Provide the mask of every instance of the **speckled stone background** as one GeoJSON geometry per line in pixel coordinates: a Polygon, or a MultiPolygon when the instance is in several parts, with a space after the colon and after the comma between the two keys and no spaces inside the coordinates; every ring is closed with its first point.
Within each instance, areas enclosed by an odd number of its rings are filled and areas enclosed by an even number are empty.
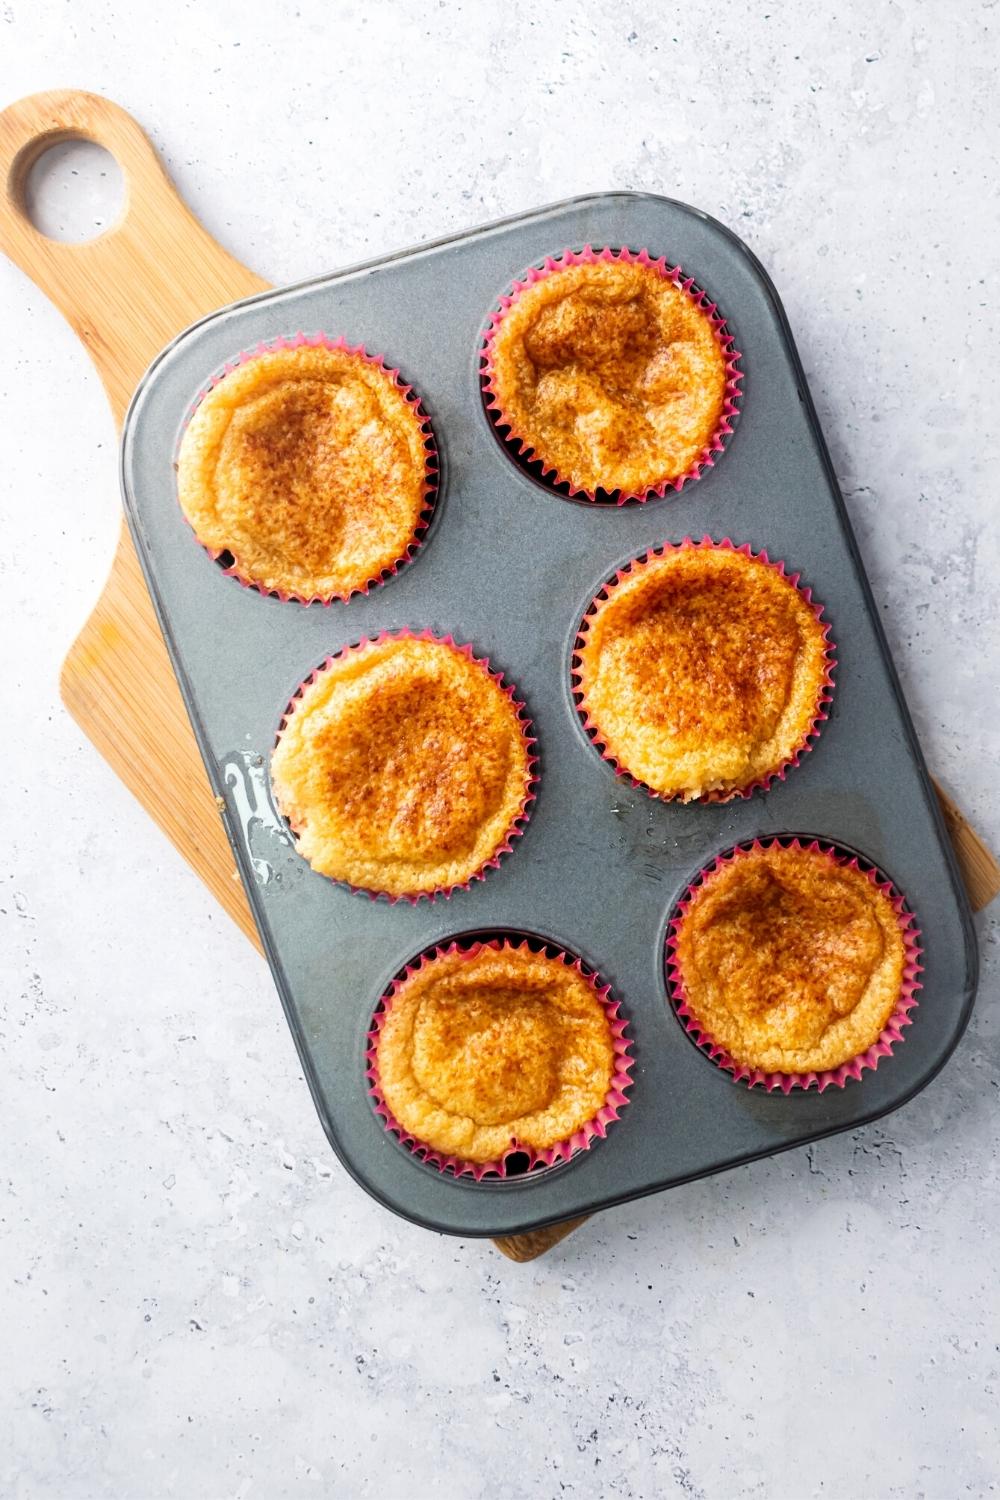
{"type": "MultiPolygon", "coordinates": [[[[437,1238],[388,1216],[347,1179],[324,1144],[266,969],[76,729],[57,700],[58,663],[105,577],[119,520],[114,435],[102,391],[77,340],[31,282],[0,258],[0,429],[3,439],[0,657],[6,754],[0,870],[0,1345],[0,1492],[26,1500],[113,1497],[256,1500],[312,1494],[500,1500],[540,1497],[951,1497],[992,1493],[1000,1484],[998,916],[978,920],[985,966],[976,1016],[953,1061],[919,1099],[879,1125],[636,1205],[588,1225],[540,1263],[517,1268],[487,1245],[437,1238]]],[[[753,4],[507,3],[288,3],[5,0],[0,5],[0,101],[68,83],[111,94],[143,122],[196,213],[244,261],[279,283],[571,194],[615,186],[651,189],[698,204],[738,230],[769,268],[785,300],[928,760],[982,832],[1000,848],[998,437],[995,407],[998,24],[996,0],[753,4]]],[[[47,184],[40,208],[57,229],[73,176],[47,184]]]]}

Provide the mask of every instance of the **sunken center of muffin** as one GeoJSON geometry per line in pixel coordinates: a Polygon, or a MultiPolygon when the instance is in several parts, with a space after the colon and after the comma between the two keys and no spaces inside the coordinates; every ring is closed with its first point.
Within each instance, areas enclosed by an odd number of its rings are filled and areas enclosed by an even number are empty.
{"type": "Polygon", "coordinates": [[[693,943],[696,972],[700,980],[710,977],[734,1015],[741,1016],[760,1043],[795,1047],[816,1045],[836,1022],[854,1012],[885,954],[885,940],[866,889],[832,869],[824,873],[821,886],[764,865],[744,872],[740,882],[712,905],[699,921],[693,943]]]}
{"type": "Polygon", "coordinates": [[[316,736],[315,748],[326,768],[326,802],[338,809],[338,821],[348,837],[352,828],[366,847],[377,841],[382,857],[458,856],[474,846],[486,821],[503,805],[511,777],[512,733],[484,733],[482,698],[484,683],[478,667],[472,676],[441,675],[433,661],[410,666],[404,675],[394,676],[390,666],[372,671],[366,684],[345,699],[316,736]]]}
{"type": "Polygon", "coordinates": [[[616,679],[615,709],[602,715],[610,725],[617,720],[654,729],[676,750],[681,752],[716,741],[748,744],[771,736],[788,703],[801,642],[796,614],[797,600],[786,585],[779,594],[759,588],[757,579],[728,570],[713,577],[710,564],[703,576],[678,573],[649,578],[648,586],[624,601],[604,647],[599,673],[616,679]]]}
{"type": "Polygon", "coordinates": [[[646,384],[650,365],[660,347],[654,306],[641,289],[635,295],[623,288],[604,292],[582,290],[569,294],[543,310],[525,338],[525,348],[541,379],[543,372],[574,366],[593,375],[608,395],[620,400],[646,384]]]}
{"type": "Polygon", "coordinates": [[[542,1110],[549,1104],[558,1089],[558,1058],[561,1034],[560,1019],[543,997],[527,995],[518,990],[472,990],[466,990],[460,997],[428,995],[422,1000],[414,1026],[412,1063],[414,1076],[430,1098],[451,1114],[462,1115],[482,1125],[493,1125],[542,1110]]]}
{"type": "Polygon", "coordinates": [[[382,494],[406,484],[412,458],[406,436],[387,421],[374,391],[359,382],[287,379],[238,407],[232,414],[219,449],[215,478],[220,520],[252,534],[258,547],[278,558],[294,559],[296,566],[323,571],[371,525],[371,506],[382,494]]]}

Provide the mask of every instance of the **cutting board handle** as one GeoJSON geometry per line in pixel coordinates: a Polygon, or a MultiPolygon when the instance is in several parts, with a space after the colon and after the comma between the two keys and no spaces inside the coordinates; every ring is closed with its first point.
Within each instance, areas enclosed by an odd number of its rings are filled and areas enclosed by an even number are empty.
{"type": "MultiPolygon", "coordinates": [[[[159,350],[195,321],[229,303],[266,290],[267,284],[223,249],[191,214],[160,164],[144,131],[126,111],[101,96],[74,90],[59,90],[28,96],[0,111],[0,247],[59,308],[88,350],[106,389],[118,427],[136,385],[159,350]],[[37,230],[27,213],[26,184],[32,165],[50,146],[73,139],[93,140],[114,155],[124,176],[124,205],[117,221],[96,238],[77,244],[58,243],[37,230]]],[[[61,694],[70,713],[247,935],[259,941],[128,531],[123,521],[110,573],[98,602],[62,665],[61,694]]]]}
{"type": "Polygon", "coordinates": [[[228,254],[196,220],[176,192],[144,131],[126,111],[99,95],[73,90],[55,90],[25,97],[0,112],[0,247],[48,296],[69,321],[90,353],[106,388],[117,422],[121,421],[136,384],[159,349],[191,323],[228,302],[264,290],[267,284],[228,254]],[[92,240],[71,244],[54,241],[34,227],[27,210],[26,185],[32,165],[52,146],[75,139],[92,141],[108,150],[117,161],[124,179],[124,203],[118,221],[92,240]]]}

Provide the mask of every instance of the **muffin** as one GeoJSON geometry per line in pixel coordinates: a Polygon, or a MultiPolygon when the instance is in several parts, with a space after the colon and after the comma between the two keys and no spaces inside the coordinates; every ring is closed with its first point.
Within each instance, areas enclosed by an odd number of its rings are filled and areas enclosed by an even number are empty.
{"type": "Polygon", "coordinates": [[[574,493],[613,492],[621,498],[643,497],[694,476],[719,448],[735,409],[736,355],[722,319],[678,272],[644,254],[568,254],[529,275],[495,317],[486,341],[484,375],[495,422],[507,428],[522,450],[574,493]]]}
{"type": "Polygon", "coordinates": [[[577,704],[590,734],[616,768],[664,799],[724,800],[768,783],[798,759],[824,715],[833,664],[820,608],[767,555],[705,538],[700,545],[687,541],[640,557],[601,592],[583,621],[574,659],[577,704]]]}
{"type": "Polygon", "coordinates": [[[567,956],[504,941],[441,949],[423,957],[385,997],[370,1034],[369,1071],[378,1108],[391,1129],[419,1153],[441,1166],[502,1169],[504,1158],[515,1150],[544,1163],[568,1156],[599,1134],[626,1101],[622,1089],[628,1086],[625,1028],[608,993],[567,956]]]}
{"type": "Polygon", "coordinates": [[[271,760],[272,782],[278,806],[297,836],[299,850],[317,872],[362,889],[399,898],[444,892],[480,875],[508,849],[532,797],[533,740],[514,694],[466,647],[428,635],[401,634],[364,642],[333,657],[303,685],[287,711],[271,760]]]}
{"type": "Polygon", "coordinates": [[[233,368],[203,396],[182,436],[177,465],[179,502],[199,541],[214,555],[226,557],[232,572],[248,585],[305,601],[348,597],[396,570],[426,527],[433,472],[427,422],[411,394],[382,363],[341,343],[297,343],[262,349],[233,368]]]}
{"type": "Polygon", "coordinates": [[[913,1004],[918,950],[912,918],[890,886],[852,859],[816,842],[806,846],[796,840],[786,845],[776,841],[757,843],[715,863],[681,905],[669,939],[669,968],[680,1015],[702,1044],[712,1046],[721,1064],[761,1082],[768,1074],[794,1078],[830,1072],[854,1060],[871,1067],[890,1047],[913,1004]]]}

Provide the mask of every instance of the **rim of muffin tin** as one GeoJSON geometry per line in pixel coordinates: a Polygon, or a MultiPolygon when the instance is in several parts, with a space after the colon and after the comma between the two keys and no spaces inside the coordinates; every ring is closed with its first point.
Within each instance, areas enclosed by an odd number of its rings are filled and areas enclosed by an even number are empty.
{"type": "Polygon", "coordinates": [[[895,1047],[906,1041],[906,1028],[913,1024],[913,1013],[919,1006],[920,974],[924,971],[922,933],[917,916],[902,890],[880,865],[862,851],[842,841],[809,833],[788,831],[749,837],[726,845],[696,868],[668,908],[665,933],[660,937],[662,974],[668,1008],[691,1045],[711,1066],[750,1091],[788,1098],[820,1097],[829,1087],[843,1089],[851,1081],[863,1084],[865,1071],[875,1072],[883,1059],[891,1058],[895,1047]],[[746,853],[775,846],[822,852],[840,866],[856,869],[889,899],[898,920],[904,946],[904,962],[899,994],[882,1031],[871,1045],[835,1068],[797,1073],[768,1072],[736,1062],[700,1025],[688,1001],[676,955],[676,935],[694,897],[708,878],[746,853]]]}
{"type": "Polygon", "coordinates": [[[789,771],[797,766],[816,743],[828,718],[836,683],[837,647],[831,636],[832,622],[823,618],[826,606],[815,599],[811,587],[801,584],[801,571],[789,572],[785,561],[771,558],[765,547],[755,552],[749,542],[736,545],[728,535],[717,542],[706,534],[699,541],[688,535],[678,542],[665,541],[634,556],[607,577],[590,599],[580,618],[571,645],[569,668],[569,690],[577,719],[589,745],[613,771],[617,779],[661,803],[689,806],[719,806],[751,798],[755,792],[767,793],[776,782],[784,782],[789,771]],[[651,560],[687,550],[732,551],[764,564],[795,589],[823,628],[825,670],[812,717],[799,742],[779,765],[740,788],[710,792],[686,801],[680,793],[660,793],[626,769],[608,750],[599,726],[590,716],[582,686],[580,652],[585,644],[593,617],[617,584],[651,560]]]}
{"type": "Polygon", "coordinates": [[[671,265],[665,254],[654,258],[645,247],[637,252],[626,246],[605,246],[596,250],[589,244],[540,257],[512,280],[495,300],[482,325],[477,342],[477,382],[486,425],[508,461],[539,489],[582,505],[609,508],[642,505],[683,489],[712,470],[730,444],[743,406],[745,370],[740,367],[744,357],[716,300],[677,264],[671,265]],[[726,379],[723,408],[717,426],[700,454],[683,474],[634,491],[581,487],[560,476],[556,467],[537,457],[530,445],[517,434],[511,422],[505,418],[493,384],[491,354],[493,342],[508,310],[524,290],[558,272],[580,264],[635,263],[656,269],[682,291],[697,308],[708,316],[725,357],[726,379]]]}
{"type": "Polygon", "coordinates": [[[282,710],[268,757],[268,786],[275,813],[292,838],[297,853],[310,870],[331,884],[352,894],[391,905],[403,903],[415,906],[420,901],[448,900],[455,892],[469,889],[474,882],[484,881],[490,870],[499,868],[502,859],[515,851],[514,840],[523,836],[531,816],[541,780],[538,742],[531,717],[515,683],[505,680],[505,673],[494,666],[488,656],[477,656],[471,643],[460,643],[450,634],[442,636],[427,628],[421,629],[405,626],[394,630],[383,630],[372,636],[364,636],[326,655],[317,666],[300,681],[282,710]],[[514,815],[501,843],[484,863],[462,881],[425,891],[393,893],[354,884],[316,870],[298,850],[299,832],[284,813],[273,784],[270,757],[306,691],[335,663],[384,642],[403,640],[427,641],[448,647],[478,666],[498,687],[514,709],[527,755],[525,787],[518,812],[514,815]]]}
{"type": "Polygon", "coordinates": [[[223,575],[262,597],[307,607],[316,604],[325,608],[371,593],[387,583],[418,557],[436,515],[444,484],[442,452],[422,395],[400,375],[400,367],[390,365],[384,355],[370,352],[363,343],[352,344],[343,333],[335,338],[321,331],[307,334],[299,330],[293,335],[277,335],[237,352],[212,372],[185,410],[174,446],[173,465],[176,472],[183,435],[203,400],[235,370],[267,354],[306,347],[342,350],[385,374],[418,419],[424,450],[424,493],[416,524],[401,555],[366,581],[346,591],[308,597],[293,590],[269,589],[242,573],[231,550],[214,548],[203,542],[182,509],[181,516],[198,545],[219,568],[223,575]]]}
{"type": "MultiPolygon", "coordinates": [[[[156,430],[157,420],[163,417],[159,380],[162,355],[142,381],[129,415],[121,465],[128,521],[156,603],[160,611],[165,633],[175,660],[184,666],[199,660],[197,636],[191,637],[189,609],[182,595],[171,592],[167,570],[162,565],[143,529],[148,509],[145,498],[137,498],[136,474],[144,474],[143,465],[149,463],[149,451],[145,434],[148,427],[156,430]],[[144,396],[155,387],[158,400],[152,404],[152,417],[146,408],[138,405],[138,396],[144,396]],[[143,435],[141,442],[138,435],[141,427],[143,435]]],[[[316,1099],[317,1109],[338,1154],[358,1175],[366,1190],[395,1212],[433,1229],[452,1234],[520,1233],[534,1227],[535,1222],[550,1222],[534,1215],[538,1198],[532,1205],[533,1222],[527,1222],[526,1216],[518,1223],[506,1222],[487,1230],[480,1218],[475,1228],[457,1227],[455,1215],[440,1208],[434,1213],[414,1192],[406,1202],[398,1204],[383,1196],[378,1172],[363,1139],[345,1132],[342,1148],[338,1141],[338,1123],[343,1124],[338,1112],[332,1109],[321,1099],[318,1086],[313,1086],[313,1069],[317,1078],[322,1078],[322,1065],[311,1043],[305,1035],[295,986],[286,981],[284,959],[280,947],[270,956],[280,983],[288,986],[281,991],[290,1027],[302,1054],[316,1099]]],[[[945,1042],[933,1041],[930,1045],[930,1063],[925,1066],[918,1082],[901,1093],[898,1089],[890,1090],[894,1098],[887,1104],[883,1101],[873,1112],[855,1091],[851,1091],[856,1103],[851,1117],[859,1116],[858,1123],[880,1118],[920,1092],[952,1053],[970,1012],[975,993],[976,964],[972,930],[967,909],[956,881],[952,861],[950,869],[951,881],[943,880],[947,889],[942,898],[957,904],[957,915],[953,920],[949,909],[950,926],[944,942],[948,965],[952,960],[951,948],[957,943],[960,950],[963,937],[965,944],[965,961],[964,976],[955,991],[954,1006],[951,991],[941,997],[949,1029],[945,1042]],[[961,1007],[961,1016],[951,1025],[952,1013],[958,1014],[956,1007],[961,1007]]],[[[630,200],[647,199],[652,206],[678,209],[692,217],[695,211],[650,194],[605,194],[595,193],[524,213],[494,225],[477,226],[430,245],[414,247],[414,251],[434,250],[442,252],[442,267],[454,252],[454,265],[462,266],[461,254],[468,244],[482,243],[485,230],[506,230],[508,226],[523,225],[535,229],[535,244],[541,239],[551,241],[553,237],[549,231],[549,219],[558,210],[561,214],[593,203],[600,207],[614,199],[624,200],[627,209],[630,200]]],[[[810,451],[817,449],[822,457],[823,444],[799,363],[791,341],[781,303],[765,270],[758,266],[747,248],[732,233],[705,216],[700,215],[716,238],[730,241],[738,250],[744,264],[757,279],[763,292],[770,295],[773,305],[768,326],[768,336],[786,340],[778,351],[778,362],[782,370],[787,369],[799,382],[799,399],[804,405],[807,421],[804,444],[810,451]]],[[[840,539],[834,549],[834,567],[847,574],[851,587],[860,589],[862,614],[877,625],[879,618],[869,597],[865,596],[865,575],[856,556],[852,557],[850,547],[840,539]]],[[[221,741],[213,724],[205,721],[199,697],[182,674],[181,688],[187,706],[200,736],[208,748],[204,752],[208,762],[209,750],[218,751],[221,741]]],[[[656,1182],[637,1190],[631,1188],[621,1196],[609,1196],[610,1188],[600,1200],[586,1200],[566,1212],[585,1213],[599,1207],[633,1201],[643,1192],[660,1191],[681,1179],[663,1180],[659,1173],[656,1182]]],[[[471,415],[476,426],[482,419],[478,413],[478,395],[475,384],[475,356],[474,337],[464,336],[466,354],[464,365],[464,388],[473,399],[471,415]]],[[[911,737],[904,732],[895,758],[899,768],[909,777],[915,764],[917,774],[924,770],[918,748],[911,737]]],[[[792,1144],[804,1144],[840,1129],[854,1128],[843,1124],[832,1126],[828,1124],[818,1134],[809,1126],[796,1135],[792,1144]]],[[[267,911],[262,894],[257,891],[252,880],[247,878],[248,894],[258,922],[267,911]]],[[[948,851],[938,824],[936,839],[932,836],[925,841],[926,851],[936,859],[948,851]]],[[[661,935],[673,900],[669,888],[658,906],[657,930],[661,935]]],[[[336,288],[339,279],[338,275],[317,277],[302,286],[312,288],[330,285],[336,288]]],[[[884,696],[893,708],[901,702],[898,684],[893,678],[884,696]]],[[[662,946],[654,959],[661,977],[656,989],[657,1005],[663,1005],[666,999],[662,995],[662,946]]],[[[352,271],[391,264],[394,256],[373,257],[362,267],[348,267],[352,271]]],[[[884,641],[876,642],[875,657],[878,663],[889,663],[891,659],[884,641]]],[[[782,1151],[788,1143],[783,1139],[771,1141],[760,1154],[766,1155],[782,1151]]],[[[731,1156],[720,1166],[715,1165],[699,1170],[698,1177],[724,1170],[734,1164],[731,1156]]],[[[178,358],[190,376],[191,350],[185,346],[178,358]]],[[[530,243],[522,255],[509,257],[511,262],[523,263],[535,249],[530,243]]],[[[489,303],[489,287],[477,300],[477,305],[482,306],[489,303]]],[[[195,378],[201,378],[199,371],[186,381],[186,390],[191,389],[195,378]]],[[[168,540],[171,558],[177,555],[174,539],[168,540]]],[[[512,1189],[526,1178],[519,1178],[505,1185],[512,1189]]],[[[476,314],[474,309],[470,329],[474,331],[476,314]]],[[[172,432],[175,418],[171,412],[169,420],[172,432]]],[[[837,846],[846,849],[850,847],[837,840],[837,846]]],[[[637,1008],[632,1014],[641,1016],[645,1013],[637,1008]]],[[[262,300],[269,301],[273,294],[268,292],[262,300]]],[[[173,344],[166,353],[173,359],[173,344]]],[[[676,886],[676,879],[672,874],[669,883],[676,886]]],[[[176,385],[177,371],[173,369],[172,374],[176,385]]],[[[961,957],[960,951],[955,958],[956,965],[961,957]]],[[[447,432],[442,432],[442,438],[447,440],[447,432]]],[[[164,447],[171,440],[167,435],[164,447]]],[[[447,466],[447,451],[443,456],[447,466]]],[[[738,317],[743,315],[734,307],[738,317]]],[[[160,383],[169,386],[169,380],[160,383]]]]}
{"type": "Polygon", "coordinates": [[[399,1151],[420,1169],[462,1186],[505,1190],[545,1181],[584,1160],[602,1142],[630,1103],[629,1091],[634,1087],[635,1043],[621,1000],[597,969],[572,950],[554,940],[522,928],[487,927],[467,929],[431,943],[414,954],[386,984],[371,1011],[365,1037],[364,1084],[373,1115],[399,1151]],[[484,1163],[474,1163],[436,1149],[419,1140],[398,1121],[380,1093],[377,1054],[381,1028],[394,996],[408,979],[433,960],[456,951],[474,953],[487,946],[499,950],[524,947],[557,960],[586,979],[601,1002],[612,1028],[615,1066],[605,1100],[598,1113],[567,1138],[539,1151],[514,1138],[501,1158],[484,1163]],[[510,1162],[522,1157],[525,1164],[511,1168],[510,1162]]]}

